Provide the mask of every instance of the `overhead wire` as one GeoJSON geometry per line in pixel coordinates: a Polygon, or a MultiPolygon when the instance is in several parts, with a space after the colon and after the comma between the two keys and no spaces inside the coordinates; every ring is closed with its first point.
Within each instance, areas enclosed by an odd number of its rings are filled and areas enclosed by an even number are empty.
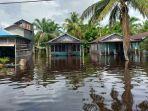
{"type": "Polygon", "coordinates": [[[12,2],[14,1],[10,2],[12,1],[8,2],[0,2],[0,5],[6,5],[13,4],[17,4],[30,3],[40,2],[47,1],[47,2],[50,1],[54,1],[52,0],[29,0],[31,1],[27,0],[25,1],[16,1],[12,2]]]}

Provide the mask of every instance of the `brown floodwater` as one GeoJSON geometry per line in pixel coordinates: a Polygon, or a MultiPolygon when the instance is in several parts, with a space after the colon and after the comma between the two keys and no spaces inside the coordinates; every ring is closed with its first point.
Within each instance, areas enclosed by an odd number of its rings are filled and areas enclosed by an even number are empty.
{"type": "Polygon", "coordinates": [[[0,111],[141,111],[148,111],[148,62],[146,57],[144,58],[138,56],[134,56],[130,57],[130,62],[124,62],[121,58],[114,56],[104,56],[100,57],[96,55],[86,56],[85,58],[75,57],[46,57],[42,55],[36,55],[29,58],[27,62],[24,62],[25,64],[21,66],[17,66],[13,68],[6,68],[0,69],[0,111]]]}

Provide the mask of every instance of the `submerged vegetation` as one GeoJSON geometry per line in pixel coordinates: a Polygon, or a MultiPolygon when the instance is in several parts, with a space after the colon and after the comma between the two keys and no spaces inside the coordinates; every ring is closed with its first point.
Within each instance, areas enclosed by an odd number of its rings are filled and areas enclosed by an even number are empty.
{"type": "Polygon", "coordinates": [[[5,64],[11,60],[7,57],[2,57],[4,58],[0,58],[0,62],[1,64],[5,64]]]}
{"type": "Polygon", "coordinates": [[[146,38],[141,44],[141,49],[143,50],[147,50],[148,52],[148,38],[146,38]]]}

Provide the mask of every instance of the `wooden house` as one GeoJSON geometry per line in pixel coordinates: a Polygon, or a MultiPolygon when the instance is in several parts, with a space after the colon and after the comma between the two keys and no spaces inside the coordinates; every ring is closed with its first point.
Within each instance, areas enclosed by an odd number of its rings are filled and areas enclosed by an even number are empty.
{"type": "Polygon", "coordinates": [[[112,55],[120,53],[123,53],[123,37],[120,35],[116,34],[112,34],[107,36],[101,37],[91,42],[90,51],[92,53],[96,53],[102,55],[108,55],[112,54],[112,55]]]}
{"type": "Polygon", "coordinates": [[[22,20],[19,21],[8,27],[4,29],[0,29],[0,56],[3,57],[7,56],[10,57],[14,58],[15,57],[20,57],[30,55],[32,52],[33,31],[32,26],[33,28],[32,24],[26,21],[22,20]],[[21,24],[23,24],[27,24],[27,27],[23,27],[26,26],[21,24]]]}
{"type": "Polygon", "coordinates": [[[60,36],[51,40],[47,43],[48,45],[47,44],[48,48],[48,51],[50,55],[59,56],[75,55],[81,56],[82,54],[83,56],[84,50],[83,46],[80,40],[79,39],[68,34],[64,34],[60,36]]]}
{"type": "Polygon", "coordinates": [[[130,46],[131,52],[136,53],[140,50],[140,43],[145,39],[146,39],[147,36],[148,38],[148,32],[143,32],[145,33],[141,33],[131,36],[131,48],[130,46]]]}
{"type": "Polygon", "coordinates": [[[25,38],[26,39],[28,39],[32,41],[34,33],[33,26],[32,24],[24,20],[20,20],[18,21],[12,25],[4,29],[15,35],[18,35],[25,38]]]}
{"type": "MultiPolygon", "coordinates": [[[[118,34],[112,34],[110,35],[106,35],[108,36],[101,37],[91,42],[90,51],[92,53],[96,53],[100,55],[114,55],[116,54],[123,55],[123,36],[122,36],[118,34]]],[[[134,52],[135,53],[136,51],[140,51],[140,44],[147,36],[148,38],[148,32],[143,32],[145,33],[141,33],[130,37],[130,42],[131,40],[130,47],[130,52],[134,52]]]]}

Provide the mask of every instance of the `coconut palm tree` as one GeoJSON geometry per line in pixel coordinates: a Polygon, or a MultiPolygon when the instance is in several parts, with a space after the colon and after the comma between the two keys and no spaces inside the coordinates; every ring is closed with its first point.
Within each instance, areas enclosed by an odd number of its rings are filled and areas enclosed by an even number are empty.
{"type": "Polygon", "coordinates": [[[130,6],[138,10],[144,17],[148,17],[148,11],[147,9],[148,5],[147,0],[100,0],[96,3],[95,3],[87,8],[83,13],[81,18],[84,19],[87,17],[91,16],[91,21],[101,20],[107,16],[110,12],[109,23],[111,27],[116,21],[116,19],[120,19],[120,22],[122,27],[122,31],[124,36],[123,43],[124,52],[125,60],[129,60],[128,55],[128,51],[130,43],[130,35],[129,20],[129,16],[128,11],[129,13],[129,8],[130,6]]]}
{"type": "Polygon", "coordinates": [[[60,32],[60,28],[58,24],[57,24],[53,21],[49,19],[43,18],[42,20],[36,19],[35,19],[34,23],[35,29],[37,32],[34,39],[37,47],[38,49],[42,43],[46,42],[55,37],[58,36],[59,32],[60,32]]]}
{"type": "Polygon", "coordinates": [[[141,28],[141,32],[145,32],[148,31],[148,20],[147,20],[145,21],[144,21],[141,28]]]}
{"type": "Polygon", "coordinates": [[[72,12],[70,15],[70,18],[65,19],[65,21],[64,26],[67,32],[68,33],[74,36],[80,38],[78,39],[82,39],[83,38],[82,27],[82,22],[79,16],[76,12],[72,12]]]}
{"type": "Polygon", "coordinates": [[[135,17],[131,17],[129,21],[130,30],[132,31],[130,31],[132,35],[139,33],[142,26],[143,25],[139,22],[140,20],[139,19],[135,17]]]}

